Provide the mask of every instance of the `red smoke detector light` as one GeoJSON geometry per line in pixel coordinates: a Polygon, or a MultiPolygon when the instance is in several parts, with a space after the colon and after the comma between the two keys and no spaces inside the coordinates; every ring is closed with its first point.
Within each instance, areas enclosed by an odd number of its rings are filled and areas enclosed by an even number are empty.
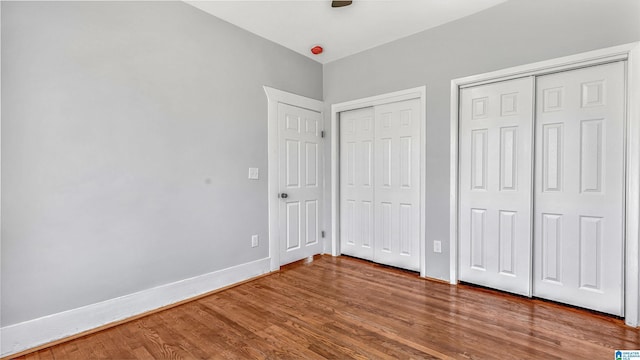
{"type": "Polygon", "coordinates": [[[311,48],[311,53],[315,55],[318,55],[322,53],[323,52],[323,48],[320,46],[313,46],[315,47],[311,48]]]}

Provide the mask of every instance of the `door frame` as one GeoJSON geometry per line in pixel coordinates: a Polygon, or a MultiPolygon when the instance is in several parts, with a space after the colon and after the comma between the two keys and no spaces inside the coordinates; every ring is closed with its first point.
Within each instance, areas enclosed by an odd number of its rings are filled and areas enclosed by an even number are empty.
{"type": "MultiPolygon", "coordinates": [[[[280,217],[279,210],[280,200],[278,196],[279,192],[279,151],[278,104],[280,103],[315,111],[321,114],[320,130],[324,129],[323,113],[324,103],[318,100],[291,93],[266,86],[263,86],[268,102],[268,176],[268,220],[270,271],[276,271],[280,269],[280,242],[279,225],[280,217]]],[[[324,150],[320,152],[319,166],[322,192],[324,192],[324,150]]],[[[324,204],[321,204],[321,208],[318,213],[323,214],[324,204]]],[[[324,200],[324,194],[320,197],[324,200]]]]}
{"type": "Polygon", "coordinates": [[[640,281],[639,260],[640,229],[638,224],[640,219],[640,41],[607,48],[509,68],[487,73],[451,80],[450,127],[450,252],[450,284],[458,284],[458,207],[459,203],[458,152],[459,90],[463,88],[528,76],[536,76],[618,61],[626,60],[626,97],[625,166],[626,170],[625,179],[625,248],[624,299],[625,323],[636,328],[639,324],[640,281]]]}
{"type": "Polygon", "coordinates": [[[331,105],[331,255],[340,256],[340,188],[339,173],[340,163],[339,140],[339,113],[351,110],[407,100],[419,99],[421,108],[420,121],[421,126],[420,157],[420,241],[419,257],[420,261],[420,277],[426,277],[426,219],[425,215],[426,205],[426,191],[425,187],[426,181],[426,86],[422,86],[404,90],[338,103],[331,105]]]}

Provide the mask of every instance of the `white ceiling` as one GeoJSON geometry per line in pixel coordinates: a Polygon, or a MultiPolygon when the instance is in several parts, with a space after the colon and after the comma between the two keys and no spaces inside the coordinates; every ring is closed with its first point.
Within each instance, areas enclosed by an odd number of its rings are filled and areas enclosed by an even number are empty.
{"type": "Polygon", "coordinates": [[[279,44],[324,64],[403,37],[423,31],[472,14],[507,1],[508,0],[354,0],[351,6],[340,8],[331,8],[329,0],[296,0],[282,1],[264,0],[250,1],[246,0],[224,1],[184,0],[188,3],[226,21],[279,44]],[[315,45],[320,45],[325,49],[322,55],[312,55],[310,49],[315,45]]]}

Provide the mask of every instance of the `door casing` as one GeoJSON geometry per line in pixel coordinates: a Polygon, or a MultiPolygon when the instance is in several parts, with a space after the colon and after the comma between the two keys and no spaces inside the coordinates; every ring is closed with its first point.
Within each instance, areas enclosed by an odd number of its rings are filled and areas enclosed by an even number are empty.
{"type": "Polygon", "coordinates": [[[420,277],[426,277],[426,220],[425,216],[426,204],[425,190],[426,176],[426,86],[413,88],[384,94],[331,105],[331,255],[336,256],[340,255],[340,191],[339,135],[339,113],[345,111],[385,104],[412,99],[419,99],[421,111],[420,118],[421,130],[420,157],[420,249],[420,277]]]}
{"type": "MultiPolygon", "coordinates": [[[[269,245],[270,271],[278,271],[280,266],[279,204],[281,200],[278,198],[279,188],[279,177],[278,108],[278,104],[281,103],[319,112],[322,118],[324,103],[321,101],[313,99],[265,86],[264,90],[266,94],[268,102],[268,191],[269,245]]],[[[320,187],[324,190],[324,159],[322,151],[320,157],[319,173],[318,177],[323,183],[320,187]]]]}
{"type": "Polygon", "coordinates": [[[458,146],[459,92],[461,88],[528,76],[535,76],[623,60],[627,60],[626,85],[626,106],[625,165],[626,169],[625,180],[625,227],[624,231],[625,241],[625,299],[625,323],[630,326],[638,327],[640,318],[640,290],[639,248],[640,238],[640,229],[639,225],[640,215],[640,42],[627,44],[578,54],[501,70],[457,79],[451,80],[450,127],[451,142],[450,158],[450,284],[458,283],[458,193],[458,146]]]}

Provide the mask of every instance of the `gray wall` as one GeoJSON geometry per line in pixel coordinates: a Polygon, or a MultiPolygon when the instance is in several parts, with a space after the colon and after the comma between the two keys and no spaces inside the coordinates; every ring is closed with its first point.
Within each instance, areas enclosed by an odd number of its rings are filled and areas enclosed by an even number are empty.
{"type": "MultiPolygon", "coordinates": [[[[426,182],[427,276],[449,280],[449,171],[450,81],[456,78],[640,40],[640,0],[512,0],[469,17],[324,65],[324,98],[326,105],[350,100],[423,85],[427,85],[427,177],[426,182]],[[437,254],[432,252],[434,240],[443,240],[443,253],[437,254]]],[[[325,129],[330,129],[330,119],[326,117],[325,129]]]]}
{"type": "Polygon", "coordinates": [[[268,256],[267,181],[267,102],[262,86],[266,85],[317,99],[322,97],[322,65],[217,19],[181,2],[2,2],[2,159],[2,191],[1,326],[6,326],[240,264],[268,256]],[[260,167],[260,181],[247,180],[248,167],[260,167]],[[250,234],[260,235],[260,247],[250,248],[250,234]]]}

